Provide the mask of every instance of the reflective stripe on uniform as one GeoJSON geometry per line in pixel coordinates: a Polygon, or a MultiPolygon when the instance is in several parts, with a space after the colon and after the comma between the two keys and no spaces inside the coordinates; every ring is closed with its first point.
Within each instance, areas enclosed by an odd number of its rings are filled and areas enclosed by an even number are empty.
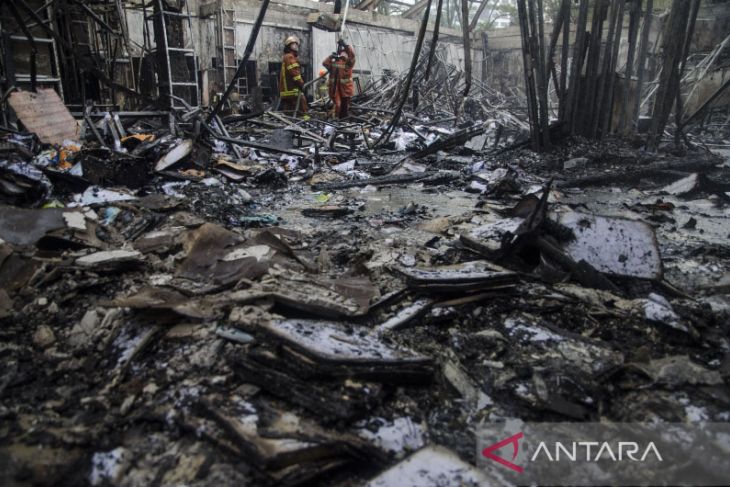
{"type": "Polygon", "coordinates": [[[284,86],[284,90],[280,91],[280,97],[290,97],[299,95],[299,88],[295,88],[289,91],[286,80],[286,75],[284,69],[284,65],[282,65],[281,71],[280,75],[284,86]]]}
{"type": "Polygon", "coordinates": [[[302,79],[301,75],[296,75],[298,76],[295,76],[291,79],[296,80],[302,80],[302,79]]]}
{"type": "Polygon", "coordinates": [[[285,68],[288,70],[290,70],[300,66],[298,63],[294,63],[289,65],[285,68]]]}

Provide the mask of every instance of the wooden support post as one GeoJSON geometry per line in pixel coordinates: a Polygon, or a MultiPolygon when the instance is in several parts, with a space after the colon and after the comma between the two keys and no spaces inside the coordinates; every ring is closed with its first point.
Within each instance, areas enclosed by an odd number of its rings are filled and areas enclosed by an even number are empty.
{"type": "Polygon", "coordinates": [[[579,14],[576,29],[576,38],[574,44],[570,80],[567,97],[568,103],[566,107],[565,120],[570,126],[570,133],[574,135],[577,125],[577,109],[579,102],[579,95],[581,83],[581,75],[583,60],[585,49],[585,31],[589,4],[588,0],[581,0],[579,8],[579,14]]]}
{"type": "Polygon", "coordinates": [[[607,82],[608,87],[604,103],[605,111],[604,109],[602,124],[600,128],[602,137],[609,133],[613,114],[613,109],[616,79],[616,69],[620,47],[623,25],[624,10],[625,4],[622,0],[619,6],[619,10],[610,67],[609,72],[609,78],[607,82]]]}
{"type": "Polygon", "coordinates": [[[590,38],[590,44],[588,54],[586,72],[586,88],[584,96],[583,113],[580,114],[581,128],[581,134],[587,137],[591,137],[594,135],[592,129],[598,110],[597,108],[598,102],[596,98],[597,89],[599,82],[599,68],[601,56],[601,45],[603,30],[603,24],[606,17],[610,0],[597,0],[594,7],[590,38]]]}
{"type": "Polygon", "coordinates": [[[621,117],[619,121],[618,132],[626,134],[627,128],[630,124],[629,103],[634,60],[635,60],[636,46],[641,8],[641,0],[631,0],[629,9],[630,20],[629,24],[627,60],[625,74],[625,84],[622,93],[622,106],[621,117]]]}
{"type": "Polygon", "coordinates": [[[647,143],[647,148],[652,151],[656,150],[663,133],[676,97],[676,92],[679,88],[679,72],[678,68],[681,61],[682,50],[685,35],[676,35],[676,33],[685,33],[687,28],[690,4],[685,0],[673,0],[669,18],[665,26],[663,49],[664,59],[658,88],[656,94],[651,127],[647,143]]]}
{"type": "Polygon", "coordinates": [[[569,52],[570,24],[570,0],[564,0],[560,10],[564,10],[563,17],[563,33],[561,57],[560,88],[559,90],[561,94],[559,108],[559,120],[563,121],[567,104],[567,71],[569,52]]]}
{"type": "MultiPolygon", "coordinates": [[[[681,64],[678,75],[680,80],[684,72],[692,38],[693,36],[695,24],[700,4],[700,0],[692,0],[692,7],[684,41],[681,64]]],[[[679,145],[683,130],[682,123],[681,123],[683,115],[683,103],[681,93],[681,89],[678,85],[676,96],[675,119],[676,126],[675,135],[675,145],[679,145]]]]}
{"type": "Polygon", "coordinates": [[[561,100],[563,95],[560,88],[560,85],[555,72],[555,57],[554,59],[557,44],[563,24],[565,11],[564,7],[565,5],[565,0],[563,0],[561,6],[556,15],[548,49],[547,66],[546,70],[548,77],[548,82],[551,75],[555,86],[558,99],[561,100]]]}
{"type": "Polygon", "coordinates": [[[481,87],[482,85],[483,95],[487,85],[487,66],[489,58],[489,50],[488,33],[485,31],[481,32],[482,46],[482,64],[481,68],[482,74],[481,78],[482,82],[481,87]]]}
{"type": "Polygon", "coordinates": [[[604,61],[603,74],[600,81],[597,97],[597,109],[592,130],[594,138],[600,138],[607,134],[608,130],[608,121],[610,121],[615,77],[615,66],[619,48],[623,22],[623,15],[625,0],[614,0],[611,12],[609,35],[607,39],[604,56],[604,61]]]}
{"type": "MultiPolygon", "coordinates": [[[[537,0],[537,19],[538,27],[537,31],[538,39],[537,54],[539,58],[537,65],[538,73],[537,81],[538,81],[539,110],[541,137],[541,150],[551,150],[551,143],[549,133],[549,115],[548,96],[549,74],[545,54],[545,36],[544,27],[543,0],[537,0]]],[[[536,32],[533,27],[533,38],[536,32]]],[[[532,0],[530,4],[534,9],[532,0]]]]}
{"type": "Polygon", "coordinates": [[[462,13],[461,20],[463,36],[464,52],[464,64],[465,86],[462,97],[467,97],[470,90],[472,79],[471,46],[470,48],[470,33],[468,25],[469,0],[461,0],[461,11],[462,13]]]}
{"type": "Polygon", "coordinates": [[[634,133],[638,130],[638,122],[640,115],[641,98],[642,94],[646,60],[648,49],[648,41],[653,15],[653,0],[647,0],[646,10],[642,30],[641,38],[639,46],[639,54],[637,70],[637,81],[632,117],[634,133]]]}
{"type": "Polygon", "coordinates": [[[425,80],[428,81],[430,77],[430,74],[433,60],[437,46],[439,35],[441,18],[442,14],[442,8],[443,0],[438,0],[437,10],[435,23],[431,41],[428,60],[425,75],[425,80]]]}
{"type": "Polygon", "coordinates": [[[532,147],[537,153],[540,149],[540,139],[539,134],[540,128],[539,124],[536,94],[532,64],[530,44],[530,34],[526,4],[526,0],[517,0],[518,14],[520,26],[523,60],[528,112],[530,124],[532,147]]]}

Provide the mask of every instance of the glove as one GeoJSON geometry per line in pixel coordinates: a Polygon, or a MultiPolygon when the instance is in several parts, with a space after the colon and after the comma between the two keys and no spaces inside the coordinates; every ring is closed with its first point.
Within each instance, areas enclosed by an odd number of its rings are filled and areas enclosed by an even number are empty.
{"type": "Polygon", "coordinates": [[[336,60],[339,56],[338,52],[333,52],[330,57],[331,57],[332,60],[336,60]]]}

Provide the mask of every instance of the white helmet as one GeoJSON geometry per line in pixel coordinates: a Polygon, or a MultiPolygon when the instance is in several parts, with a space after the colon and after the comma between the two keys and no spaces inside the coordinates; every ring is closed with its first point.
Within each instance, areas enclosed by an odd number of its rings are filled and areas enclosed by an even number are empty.
{"type": "Polygon", "coordinates": [[[295,43],[300,44],[300,42],[298,38],[294,35],[287,37],[285,41],[284,42],[285,47],[288,47],[290,44],[295,43]]]}

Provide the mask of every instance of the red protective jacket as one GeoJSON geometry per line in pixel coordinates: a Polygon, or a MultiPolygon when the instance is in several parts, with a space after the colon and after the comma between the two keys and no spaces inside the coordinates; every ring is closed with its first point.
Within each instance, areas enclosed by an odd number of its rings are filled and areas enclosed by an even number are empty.
{"type": "Polygon", "coordinates": [[[279,80],[279,86],[280,96],[282,99],[289,98],[296,98],[304,85],[298,60],[297,54],[293,52],[285,52],[282,59],[282,65],[279,80]]]}
{"type": "Polygon", "coordinates": [[[346,58],[341,56],[334,60],[329,56],[324,60],[323,65],[329,71],[330,75],[328,84],[331,98],[334,99],[335,95],[335,86],[339,97],[352,97],[355,93],[353,79],[353,68],[355,64],[355,53],[351,46],[347,45],[345,48],[346,58]]]}

